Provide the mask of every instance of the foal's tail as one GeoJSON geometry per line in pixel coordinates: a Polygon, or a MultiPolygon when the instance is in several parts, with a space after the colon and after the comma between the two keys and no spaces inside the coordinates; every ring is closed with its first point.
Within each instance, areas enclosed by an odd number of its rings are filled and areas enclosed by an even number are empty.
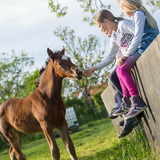
{"type": "Polygon", "coordinates": [[[3,141],[5,141],[8,145],[9,143],[6,138],[5,138],[1,132],[0,131],[0,135],[3,141]]]}

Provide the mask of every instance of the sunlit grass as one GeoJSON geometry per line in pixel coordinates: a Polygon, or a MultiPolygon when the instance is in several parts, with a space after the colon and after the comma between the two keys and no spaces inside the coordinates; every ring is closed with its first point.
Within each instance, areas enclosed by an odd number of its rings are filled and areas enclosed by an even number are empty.
{"type": "MultiPolygon", "coordinates": [[[[152,151],[148,151],[148,147],[145,147],[144,141],[137,137],[129,139],[129,138],[118,139],[117,134],[110,120],[108,119],[104,119],[102,120],[94,121],[80,127],[82,129],[81,130],[73,134],[71,134],[71,137],[75,146],[76,152],[79,160],[143,160],[143,159],[147,160],[160,159],[160,157],[156,155],[156,158],[152,151]]],[[[26,155],[27,159],[28,160],[50,160],[52,159],[50,153],[49,147],[45,138],[42,138],[38,140],[33,140],[32,142],[28,143],[26,142],[22,144],[22,150],[25,155],[26,155]]],[[[61,139],[60,138],[56,138],[57,143],[60,150],[61,158],[61,160],[70,160],[70,156],[66,150],[64,145],[61,139]]],[[[5,151],[0,152],[0,160],[9,160],[8,150],[3,150],[5,151]]]]}

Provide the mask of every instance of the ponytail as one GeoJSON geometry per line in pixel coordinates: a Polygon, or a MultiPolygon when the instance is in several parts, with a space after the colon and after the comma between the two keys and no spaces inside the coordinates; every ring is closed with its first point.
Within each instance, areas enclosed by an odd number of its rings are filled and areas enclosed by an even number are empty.
{"type": "Polygon", "coordinates": [[[154,18],[153,17],[147,10],[144,6],[141,6],[140,9],[142,9],[144,12],[146,16],[148,23],[152,28],[156,29],[157,28],[157,24],[154,18]]]}
{"type": "Polygon", "coordinates": [[[95,19],[95,23],[98,24],[100,23],[104,23],[104,19],[106,19],[110,21],[115,21],[124,20],[124,18],[120,17],[115,17],[110,11],[103,9],[104,10],[100,10],[96,16],[95,19]]]}
{"type": "Polygon", "coordinates": [[[124,18],[120,17],[115,17],[116,22],[117,21],[122,20],[126,20],[124,18]]]}

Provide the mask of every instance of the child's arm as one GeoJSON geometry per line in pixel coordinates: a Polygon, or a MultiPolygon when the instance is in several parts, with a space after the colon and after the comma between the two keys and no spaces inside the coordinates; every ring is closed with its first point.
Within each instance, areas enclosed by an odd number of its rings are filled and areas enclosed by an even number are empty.
{"type": "Polygon", "coordinates": [[[144,31],[144,27],[146,18],[145,14],[141,11],[136,11],[134,15],[135,28],[134,33],[134,38],[133,38],[131,43],[126,53],[125,54],[126,57],[128,57],[134,53],[136,51],[142,40],[142,36],[144,31]]]}
{"type": "Polygon", "coordinates": [[[124,33],[128,33],[133,35],[135,30],[135,26],[133,21],[128,20],[124,20],[120,23],[120,27],[119,25],[121,31],[124,33]]]}
{"type": "Polygon", "coordinates": [[[110,44],[110,48],[107,56],[99,63],[95,66],[87,69],[84,74],[84,76],[90,77],[95,70],[102,68],[108,65],[114,61],[112,60],[114,60],[119,49],[119,47],[111,40],[110,44]]]}
{"type": "Polygon", "coordinates": [[[96,68],[99,69],[104,67],[112,63],[116,57],[117,51],[118,53],[119,47],[115,44],[116,43],[111,40],[110,45],[110,47],[107,55],[100,63],[96,64],[96,68]]]}

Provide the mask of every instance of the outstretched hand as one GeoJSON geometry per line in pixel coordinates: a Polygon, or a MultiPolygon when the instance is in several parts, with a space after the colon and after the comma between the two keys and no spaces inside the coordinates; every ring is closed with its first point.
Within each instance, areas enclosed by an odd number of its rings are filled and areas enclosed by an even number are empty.
{"type": "Polygon", "coordinates": [[[123,65],[123,64],[128,57],[124,56],[123,56],[119,59],[118,64],[119,66],[123,65]]]}
{"type": "Polygon", "coordinates": [[[83,75],[87,77],[90,77],[92,74],[96,69],[96,67],[92,67],[92,68],[87,69],[84,73],[83,75]]]}

